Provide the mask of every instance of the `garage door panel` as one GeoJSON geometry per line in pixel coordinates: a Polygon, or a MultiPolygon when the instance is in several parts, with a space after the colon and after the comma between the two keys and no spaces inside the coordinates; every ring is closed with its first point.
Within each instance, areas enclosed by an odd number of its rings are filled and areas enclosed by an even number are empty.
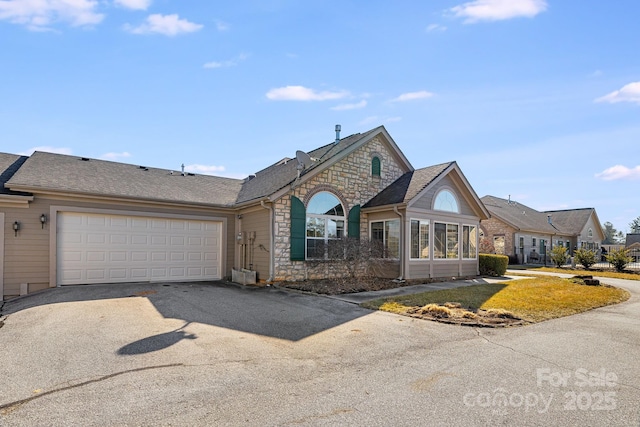
{"type": "Polygon", "coordinates": [[[152,280],[220,280],[220,234],[222,229],[218,221],[182,220],[147,217],[129,217],[117,215],[59,212],[57,224],[57,234],[58,284],[101,283],[152,280]]]}

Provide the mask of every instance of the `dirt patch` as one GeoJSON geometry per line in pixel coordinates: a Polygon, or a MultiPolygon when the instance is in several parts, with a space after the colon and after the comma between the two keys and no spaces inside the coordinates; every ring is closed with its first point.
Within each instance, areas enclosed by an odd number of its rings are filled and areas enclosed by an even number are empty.
{"type": "Polygon", "coordinates": [[[475,277],[455,277],[444,279],[401,280],[381,278],[359,278],[351,280],[335,279],[326,279],[284,282],[279,282],[275,285],[285,288],[294,289],[318,294],[335,295],[392,289],[408,286],[458,280],[462,280],[476,278],[475,277]]]}
{"type": "Polygon", "coordinates": [[[453,324],[469,326],[490,327],[499,327],[522,326],[530,323],[505,310],[484,310],[480,309],[475,311],[465,309],[457,303],[446,303],[443,305],[433,304],[429,304],[423,307],[413,307],[408,309],[404,314],[411,317],[453,324]]]}

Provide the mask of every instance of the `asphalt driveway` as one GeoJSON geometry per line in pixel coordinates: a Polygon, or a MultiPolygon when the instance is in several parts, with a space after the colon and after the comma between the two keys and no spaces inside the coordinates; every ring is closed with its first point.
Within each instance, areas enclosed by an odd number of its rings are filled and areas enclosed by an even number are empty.
{"type": "Polygon", "coordinates": [[[417,425],[589,425],[640,426],[640,283],[606,279],[630,290],[633,298],[623,304],[521,328],[487,329],[453,326],[365,310],[349,302],[273,289],[251,289],[219,284],[140,284],[62,288],[4,304],[2,312],[4,326],[0,328],[0,425],[417,425]]]}

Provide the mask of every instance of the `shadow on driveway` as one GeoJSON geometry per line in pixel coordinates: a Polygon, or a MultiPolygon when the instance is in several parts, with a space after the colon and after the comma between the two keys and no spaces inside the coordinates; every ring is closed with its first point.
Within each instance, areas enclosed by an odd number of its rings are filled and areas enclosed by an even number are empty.
{"type": "Polygon", "coordinates": [[[5,302],[1,315],[5,316],[23,310],[42,305],[124,298],[147,298],[163,317],[184,320],[186,324],[180,329],[146,338],[127,345],[118,350],[118,354],[138,354],[161,349],[174,344],[183,339],[196,339],[182,330],[188,323],[195,322],[255,334],[292,341],[297,341],[366,315],[372,312],[352,304],[327,298],[307,295],[270,288],[247,288],[223,282],[196,282],[192,283],[143,283],[75,286],[55,288],[25,297],[5,302]]]}

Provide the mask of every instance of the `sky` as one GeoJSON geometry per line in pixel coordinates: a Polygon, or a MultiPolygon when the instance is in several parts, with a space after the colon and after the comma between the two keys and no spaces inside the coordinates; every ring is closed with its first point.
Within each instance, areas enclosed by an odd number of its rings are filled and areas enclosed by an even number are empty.
{"type": "Polygon", "coordinates": [[[618,231],[628,232],[628,224],[640,215],[640,3],[636,0],[597,1],[593,0],[398,0],[393,2],[377,0],[256,0],[234,1],[183,0],[0,0],[0,152],[29,155],[38,150],[179,170],[183,163],[188,171],[241,179],[301,150],[308,151],[335,140],[334,126],[340,123],[343,137],[384,125],[415,169],[456,160],[479,197],[490,195],[514,200],[540,211],[594,207],[602,223],[611,222],[618,231]]]}

